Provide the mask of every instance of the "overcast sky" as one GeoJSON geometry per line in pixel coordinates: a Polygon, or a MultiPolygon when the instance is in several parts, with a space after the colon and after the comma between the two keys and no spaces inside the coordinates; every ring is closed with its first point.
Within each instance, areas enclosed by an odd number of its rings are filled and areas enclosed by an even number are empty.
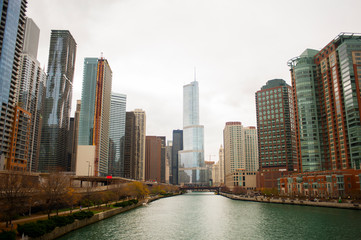
{"type": "Polygon", "coordinates": [[[361,32],[361,0],[305,0],[301,1],[283,0],[274,1],[266,0],[245,1],[241,0],[29,0],[28,4],[27,15],[32,18],[40,28],[40,38],[38,60],[47,68],[48,55],[51,29],[62,29],[69,30],[77,42],[77,53],[73,92],[73,113],[76,100],[81,99],[83,64],[85,57],[100,57],[102,52],[112,68],[113,74],[112,92],[127,94],[127,112],[138,108],[145,109],[147,117],[147,135],[165,136],[171,141],[173,129],[182,129],[182,110],[183,86],[194,80],[194,66],[196,66],[200,92],[200,121],[205,127],[205,155],[207,160],[217,161],[219,147],[223,141],[223,129],[227,121],[240,121],[245,126],[256,126],[255,93],[270,79],[281,78],[290,83],[288,60],[301,54],[306,48],[321,49],[341,32],[361,32]]]}

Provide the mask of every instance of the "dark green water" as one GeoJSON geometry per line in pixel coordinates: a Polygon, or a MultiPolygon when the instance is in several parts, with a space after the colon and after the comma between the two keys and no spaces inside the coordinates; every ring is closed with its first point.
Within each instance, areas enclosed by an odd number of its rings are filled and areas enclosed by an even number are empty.
{"type": "Polygon", "coordinates": [[[361,239],[361,211],[313,207],[285,205],[237,201],[209,193],[191,193],[180,196],[162,199],[151,203],[147,206],[141,207],[94,224],[65,235],[61,239],[93,240],[110,239],[204,239],[210,240],[215,239],[361,239]]]}

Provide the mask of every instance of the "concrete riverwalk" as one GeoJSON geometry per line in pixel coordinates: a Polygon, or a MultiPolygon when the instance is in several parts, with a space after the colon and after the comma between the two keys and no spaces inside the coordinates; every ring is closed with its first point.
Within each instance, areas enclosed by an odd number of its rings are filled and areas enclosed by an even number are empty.
{"type": "Polygon", "coordinates": [[[361,210],[361,204],[354,203],[348,202],[342,202],[340,203],[335,200],[331,201],[313,201],[297,199],[269,197],[259,196],[250,197],[252,196],[243,196],[225,193],[220,192],[220,195],[224,196],[231,199],[236,200],[248,201],[259,202],[270,203],[283,204],[298,205],[307,206],[324,207],[335,208],[350,209],[361,210]]]}

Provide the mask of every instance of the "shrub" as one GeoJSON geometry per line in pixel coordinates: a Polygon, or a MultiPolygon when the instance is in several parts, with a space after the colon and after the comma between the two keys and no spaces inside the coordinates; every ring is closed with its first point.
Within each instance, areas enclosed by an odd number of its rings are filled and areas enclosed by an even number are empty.
{"type": "Polygon", "coordinates": [[[79,211],[81,212],[77,212],[72,215],[75,219],[81,220],[86,218],[90,218],[95,214],[91,211],[79,211]]]}
{"type": "Polygon", "coordinates": [[[37,223],[33,222],[29,223],[27,223],[20,225],[19,224],[17,230],[21,236],[23,234],[26,236],[33,237],[31,238],[39,237],[45,234],[46,232],[44,228],[43,227],[37,223]]]}
{"type": "Polygon", "coordinates": [[[135,204],[139,203],[138,202],[138,200],[136,199],[130,199],[132,200],[125,201],[118,203],[116,203],[112,206],[117,207],[125,207],[135,204]]]}
{"type": "Polygon", "coordinates": [[[0,234],[0,240],[14,240],[16,239],[16,235],[15,231],[6,231],[2,230],[2,232],[0,234]]]}
{"type": "Polygon", "coordinates": [[[65,226],[74,222],[74,217],[71,215],[67,216],[54,216],[49,219],[52,220],[55,224],[55,225],[60,227],[65,226]]]}
{"type": "Polygon", "coordinates": [[[47,233],[48,233],[54,230],[56,226],[56,223],[50,219],[48,220],[39,220],[36,222],[40,227],[44,228],[46,234],[47,233]]]}

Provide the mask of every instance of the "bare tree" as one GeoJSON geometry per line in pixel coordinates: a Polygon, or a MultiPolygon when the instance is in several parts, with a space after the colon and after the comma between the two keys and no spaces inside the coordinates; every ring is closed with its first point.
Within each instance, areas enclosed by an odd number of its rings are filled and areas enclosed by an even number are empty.
{"type": "Polygon", "coordinates": [[[12,223],[12,221],[17,215],[26,211],[31,203],[30,199],[34,193],[34,188],[37,183],[37,179],[36,178],[21,172],[9,171],[1,174],[0,177],[0,215],[3,220],[6,221],[6,228],[12,223]]]}
{"type": "Polygon", "coordinates": [[[43,180],[40,184],[40,188],[43,201],[48,213],[48,218],[50,218],[51,211],[55,209],[58,216],[58,209],[65,205],[67,201],[67,197],[70,190],[70,178],[64,174],[57,172],[53,172],[55,173],[50,173],[48,177],[43,179],[43,180]]]}

